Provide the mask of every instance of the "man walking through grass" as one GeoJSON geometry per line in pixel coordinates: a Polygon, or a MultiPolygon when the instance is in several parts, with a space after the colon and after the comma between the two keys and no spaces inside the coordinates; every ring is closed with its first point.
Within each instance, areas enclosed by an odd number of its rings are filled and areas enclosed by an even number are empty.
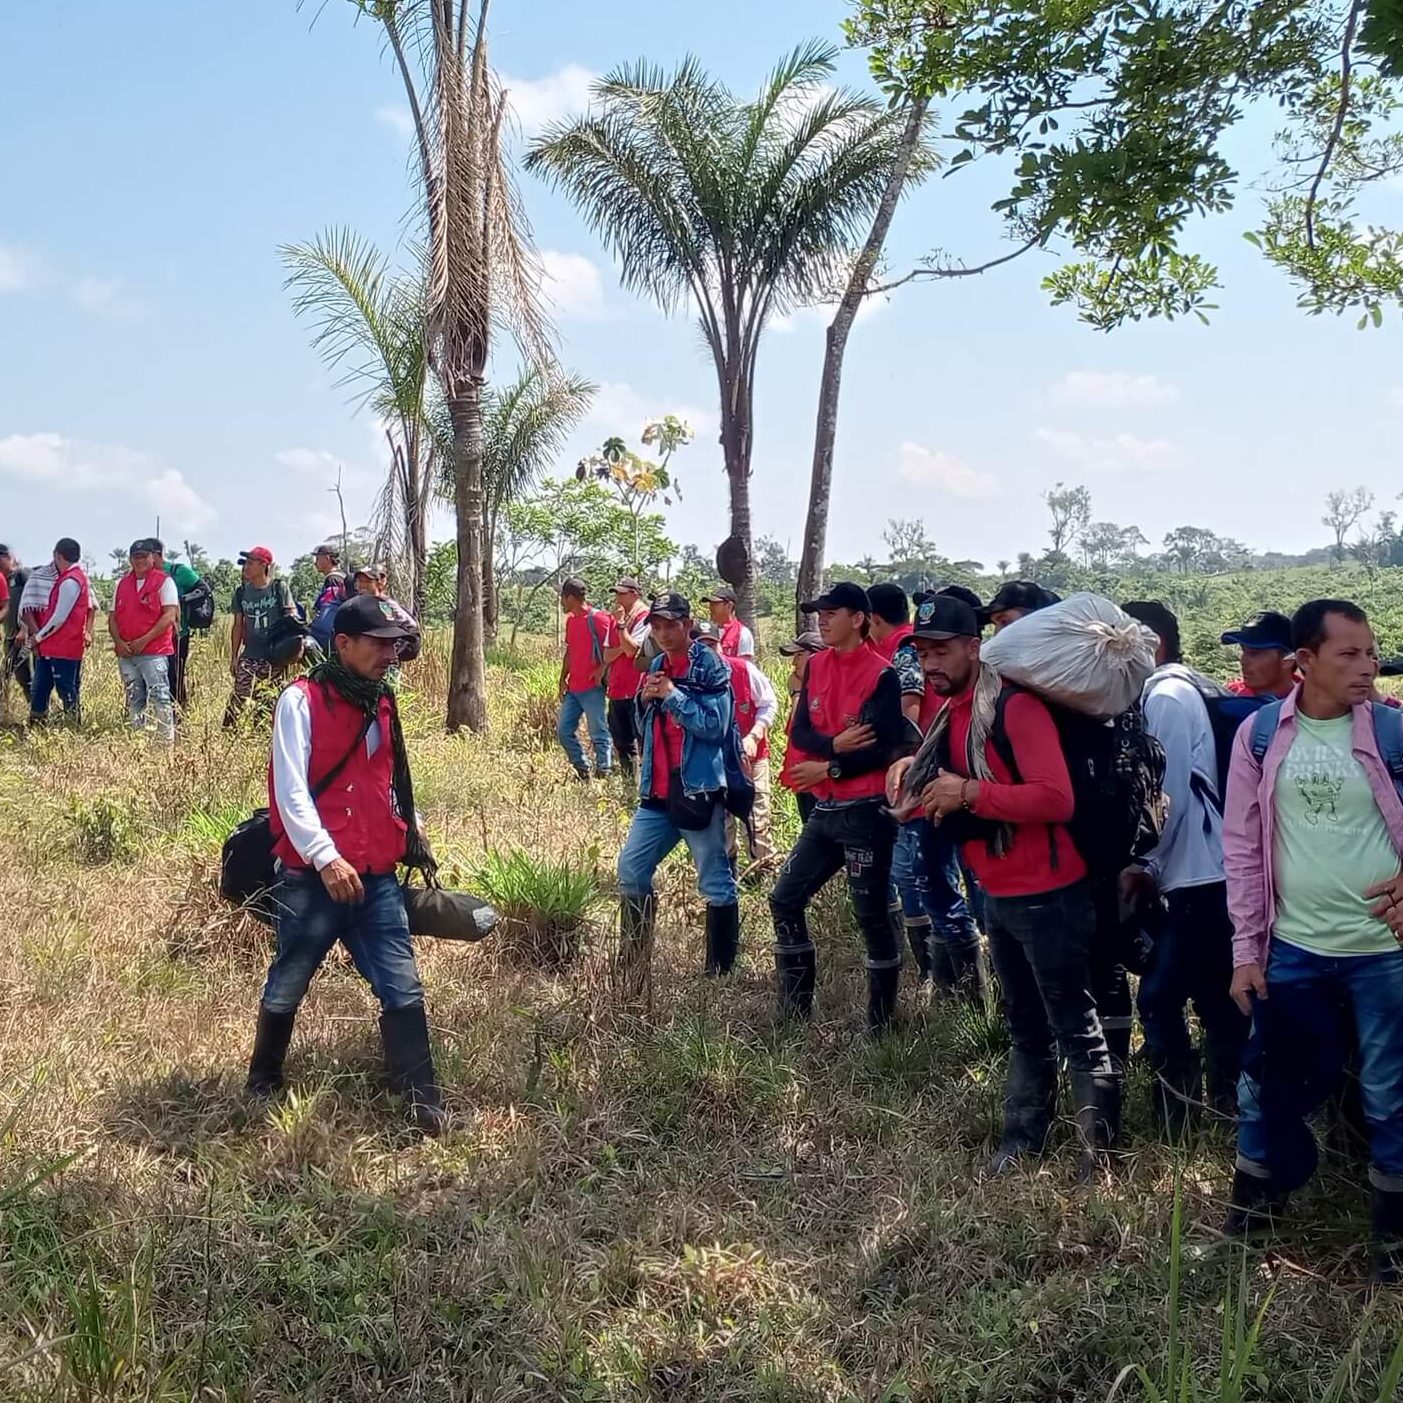
{"type": "Polygon", "coordinates": [[[769,898],[774,923],[778,1005],[781,1016],[805,1018],[811,1015],[817,972],[817,952],[808,928],[807,909],[820,890],[840,871],[845,871],[850,898],[866,948],[868,1032],[883,1035],[895,1016],[901,961],[897,931],[890,917],[889,890],[896,828],[884,805],[886,768],[902,753],[906,733],[897,675],[867,640],[871,608],[866,591],[853,582],[839,582],[817,600],[800,605],[803,613],[818,613],[823,650],[811,656],[795,709],[790,736],[806,758],[788,769],[795,790],[812,794],[816,802],[769,898]]]}
{"type": "Polygon", "coordinates": [[[130,724],[136,730],[146,730],[149,711],[159,740],[170,746],[175,740],[174,706],[171,692],[169,662],[175,651],[175,628],[180,605],[175,581],[156,565],[154,543],[148,537],[134,541],[129,550],[130,569],[117,583],[108,623],[126,699],[130,724]]]}
{"type": "Polygon", "coordinates": [[[556,734],[579,779],[588,781],[591,771],[578,735],[581,718],[585,720],[593,752],[594,776],[605,779],[612,769],[612,749],[603,682],[609,651],[617,647],[617,629],[611,616],[587,603],[587,590],[584,580],[573,576],[562,583],[560,597],[564,616],[564,653],[559,682],[560,710],[556,734]]]}
{"type": "Polygon", "coordinates": [[[66,714],[76,721],[79,717],[82,662],[85,650],[91,644],[91,620],[95,610],[88,578],[79,563],[82,548],[73,538],[60,538],[53,550],[53,578],[46,605],[39,616],[33,642],[35,656],[31,694],[30,725],[45,724],[52,695],[56,690],[66,714]]]}
{"type": "Polygon", "coordinates": [[[447,1127],[430,1048],[422,984],[417,970],[397,867],[431,864],[417,824],[408,759],[394,695],[384,682],[410,627],[388,603],[362,595],[340,606],[334,621],[333,656],[283,692],[275,709],[269,779],[269,816],[280,879],[275,892],[277,946],[263,992],[246,1090],[258,1098],[270,1096],[284,1085],[284,1063],[298,1007],[332,946],[340,940],[381,1004],[380,1028],[391,1089],[405,1098],[418,1127],[435,1134],[447,1127]]]}
{"type": "Polygon", "coordinates": [[[295,616],[295,607],[287,581],[272,578],[273,554],[267,547],[256,546],[238,556],[243,578],[232,598],[231,661],[232,691],[223,719],[225,729],[234,726],[247,703],[260,691],[268,692],[276,689],[286,675],[286,665],[274,661],[269,647],[280,619],[295,616]]]}
{"type": "Polygon", "coordinates": [[[924,669],[936,693],[947,699],[908,777],[907,791],[919,787],[920,805],[951,841],[958,841],[986,896],[986,928],[1012,1042],[1000,1142],[986,1172],[995,1175],[1044,1150],[1056,1105],[1059,1054],[1068,1066],[1083,1151],[1077,1176],[1088,1177],[1114,1145],[1119,1126],[1121,1089],[1091,991],[1090,956],[1095,919],[1086,865],[1068,832],[1076,801],[1057,726],[1045,703],[1027,691],[1009,689],[980,658],[980,620],[962,600],[937,595],[923,604],[918,623],[924,669]]]}
{"type": "Polygon", "coordinates": [[[736,883],[726,851],[724,829],[728,786],[726,746],[736,744],[730,673],[718,651],[694,639],[690,602],[677,593],[655,597],[648,615],[658,654],[643,681],[638,698],[642,750],[639,771],[639,802],[617,864],[621,902],[619,968],[623,992],[634,997],[644,988],[650,971],[656,918],[653,878],[663,859],[681,842],[685,842],[696,866],[698,886],[706,905],[706,974],[725,975],[734,967],[739,945],[739,910],[736,883]]]}
{"type": "Polygon", "coordinates": [[[1304,680],[1291,696],[1268,705],[1244,721],[1234,744],[1223,833],[1228,900],[1235,930],[1232,996],[1253,1021],[1239,1088],[1238,1155],[1225,1231],[1236,1237],[1271,1225],[1290,1194],[1311,1179],[1319,1153],[1307,1120],[1337,1089],[1352,1050],[1358,1058],[1360,1096],[1369,1140],[1374,1276],[1393,1285],[1403,1279],[1403,818],[1403,717],[1370,699],[1379,661],[1366,613],[1346,600],[1316,600],[1301,606],[1292,620],[1292,646],[1304,680]]]}
{"type": "Polygon", "coordinates": [[[614,645],[604,650],[608,665],[607,686],[608,721],[614,752],[623,776],[631,782],[634,777],[640,742],[637,717],[636,696],[642,677],[639,663],[649,631],[648,606],[641,598],[639,583],[631,577],[624,577],[615,584],[614,645]]]}

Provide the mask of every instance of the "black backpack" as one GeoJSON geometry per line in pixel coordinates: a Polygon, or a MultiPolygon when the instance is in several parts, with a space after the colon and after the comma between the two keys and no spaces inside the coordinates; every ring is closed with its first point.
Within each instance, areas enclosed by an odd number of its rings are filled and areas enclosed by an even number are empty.
{"type": "Polygon", "coordinates": [[[1204,776],[1195,771],[1191,776],[1191,791],[1221,815],[1223,809],[1234,742],[1243,722],[1276,698],[1268,696],[1240,695],[1229,692],[1195,676],[1190,678],[1205,706],[1214,742],[1216,767],[1216,793],[1205,781],[1204,776]]]}
{"type": "MultiPolygon", "coordinates": [[[[1145,855],[1157,845],[1163,830],[1165,758],[1161,744],[1146,730],[1139,702],[1107,722],[1043,700],[1057,727],[1075,798],[1074,814],[1067,828],[1092,877],[1116,875],[1134,859],[1145,855]]],[[[1021,689],[1008,684],[999,696],[990,740],[1017,783],[1022,779],[1005,729],[1005,711],[1009,698],[1021,689]]]]}
{"type": "Polygon", "coordinates": [[[187,631],[205,631],[213,626],[216,614],[216,601],[212,587],[205,579],[201,578],[188,588],[180,602],[183,624],[187,631]]]}

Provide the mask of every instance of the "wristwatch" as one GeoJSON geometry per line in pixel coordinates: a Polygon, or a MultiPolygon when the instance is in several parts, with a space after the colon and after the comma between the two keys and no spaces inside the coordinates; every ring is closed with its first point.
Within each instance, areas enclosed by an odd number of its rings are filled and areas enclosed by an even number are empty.
{"type": "Polygon", "coordinates": [[[828,764],[827,771],[829,778],[836,781],[842,778],[842,771],[840,763],[834,759],[828,764]]]}

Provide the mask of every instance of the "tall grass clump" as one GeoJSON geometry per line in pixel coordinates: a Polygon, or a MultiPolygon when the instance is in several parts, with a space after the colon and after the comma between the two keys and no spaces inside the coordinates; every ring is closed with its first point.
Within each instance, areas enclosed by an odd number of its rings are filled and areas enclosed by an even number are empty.
{"type": "Polygon", "coordinates": [[[575,962],[587,944],[590,913],[601,897],[597,866],[598,852],[592,849],[580,860],[537,857],[516,846],[506,851],[490,850],[472,873],[472,888],[496,907],[502,915],[499,945],[514,961],[529,967],[561,968],[575,962]]]}

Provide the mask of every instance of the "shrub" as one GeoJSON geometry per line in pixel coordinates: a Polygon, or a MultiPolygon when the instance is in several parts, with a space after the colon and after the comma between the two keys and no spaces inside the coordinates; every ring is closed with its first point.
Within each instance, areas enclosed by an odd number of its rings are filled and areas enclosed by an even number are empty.
{"type": "Polygon", "coordinates": [[[507,851],[491,850],[473,872],[472,889],[493,904],[502,914],[500,947],[516,961],[533,966],[560,968],[576,960],[586,945],[589,913],[601,895],[596,868],[597,850],[591,850],[582,862],[536,857],[517,847],[507,851]]]}
{"type": "Polygon", "coordinates": [[[74,846],[78,859],[88,865],[99,865],[131,858],[139,847],[139,827],[128,806],[107,795],[100,795],[90,801],[71,800],[68,813],[74,826],[74,846]]]}

